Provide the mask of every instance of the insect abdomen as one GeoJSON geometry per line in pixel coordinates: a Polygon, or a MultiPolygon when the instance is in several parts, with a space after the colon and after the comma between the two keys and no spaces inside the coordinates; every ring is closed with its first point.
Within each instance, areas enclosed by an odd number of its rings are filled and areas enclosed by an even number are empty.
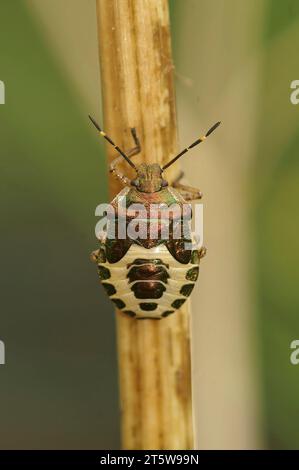
{"type": "Polygon", "coordinates": [[[116,263],[112,264],[103,259],[98,261],[99,275],[104,288],[115,305],[125,313],[138,319],[147,318],[161,318],[170,315],[184,303],[192,292],[199,270],[197,257],[193,257],[193,262],[184,265],[175,260],[164,245],[149,249],[133,244],[123,258],[116,263]]]}

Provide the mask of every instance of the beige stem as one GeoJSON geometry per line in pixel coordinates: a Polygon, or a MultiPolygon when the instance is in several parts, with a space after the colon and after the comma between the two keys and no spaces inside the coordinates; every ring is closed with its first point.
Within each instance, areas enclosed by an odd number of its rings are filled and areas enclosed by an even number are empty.
{"type": "MultiPolygon", "coordinates": [[[[177,129],[169,23],[168,0],[97,0],[99,44],[105,129],[122,148],[133,146],[129,128],[136,127],[142,146],[141,156],[134,157],[136,162],[165,162],[177,151],[177,129]]],[[[117,322],[122,422],[122,443],[124,449],[193,449],[189,328],[188,305],[169,318],[158,321],[149,320],[137,321],[117,312],[117,322]]],[[[114,178],[109,184],[111,197],[121,189],[114,178]]],[[[110,161],[115,155],[110,145],[107,149],[110,161]]],[[[173,178],[175,169],[168,169],[167,174],[168,179],[173,178]]],[[[124,162],[123,171],[130,174],[130,167],[124,162]]]]}

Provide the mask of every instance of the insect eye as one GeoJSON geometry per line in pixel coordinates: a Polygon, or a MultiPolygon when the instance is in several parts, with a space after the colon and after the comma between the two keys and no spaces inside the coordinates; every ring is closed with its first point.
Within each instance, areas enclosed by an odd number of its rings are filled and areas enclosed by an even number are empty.
{"type": "Polygon", "coordinates": [[[131,185],[137,187],[139,183],[139,180],[137,179],[133,180],[131,180],[131,185]]]}
{"type": "Polygon", "coordinates": [[[168,186],[168,182],[164,180],[163,179],[161,186],[164,187],[168,186]]]}

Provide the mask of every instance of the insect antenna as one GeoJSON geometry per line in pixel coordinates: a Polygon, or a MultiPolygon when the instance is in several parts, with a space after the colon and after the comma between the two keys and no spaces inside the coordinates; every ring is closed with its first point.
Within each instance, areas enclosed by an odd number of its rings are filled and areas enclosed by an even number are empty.
{"type": "Polygon", "coordinates": [[[137,168],[127,155],[116,145],[108,135],[104,132],[93,118],[89,115],[89,118],[93,124],[99,132],[101,136],[105,138],[120,154],[135,171],[137,172],[137,168]]]}
{"type": "Polygon", "coordinates": [[[198,139],[189,146],[187,147],[183,150],[170,161],[164,166],[162,167],[162,171],[164,171],[166,169],[176,161],[183,155],[189,151],[191,149],[205,140],[220,124],[222,122],[218,121],[220,122],[215,123],[207,132],[206,134],[198,139]]]}

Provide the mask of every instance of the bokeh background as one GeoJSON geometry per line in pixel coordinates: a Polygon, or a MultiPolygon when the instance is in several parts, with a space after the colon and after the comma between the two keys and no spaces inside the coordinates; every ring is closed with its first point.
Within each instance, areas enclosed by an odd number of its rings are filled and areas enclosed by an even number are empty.
{"type": "MultiPolygon", "coordinates": [[[[201,280],[193,296],[192,321],[195,418],[198,448],[299,448],[299,367],[290,364],[290,342],[299,338],[299,261],[298,238],[299,221],[297,205],[299,194],[299,107],[290,103],[290,82],[299,78],[299,5],[297,0],[171,0],[170,5],[181,147],[189,143],[213,122],[220,120],[224,123],[207,145],[184,159],[182,164],[190,184],[201,188],[204,194],[205,243],[209,251],[201,272],[201,280]]],[[[88,123],[87,114],[91,113],[102,119],[94,0],[0,0],[0,79],[6,84],[6,104],[0,106],[1,230],[1,287],[0,338],[6,345],[6,365],[0,367],[0,449],[120,448],[114,311],[98,284],[95,267],[89,262],[89,252],[96,247],[94,208],[108,197],[104,147],[88,123]]]]}

